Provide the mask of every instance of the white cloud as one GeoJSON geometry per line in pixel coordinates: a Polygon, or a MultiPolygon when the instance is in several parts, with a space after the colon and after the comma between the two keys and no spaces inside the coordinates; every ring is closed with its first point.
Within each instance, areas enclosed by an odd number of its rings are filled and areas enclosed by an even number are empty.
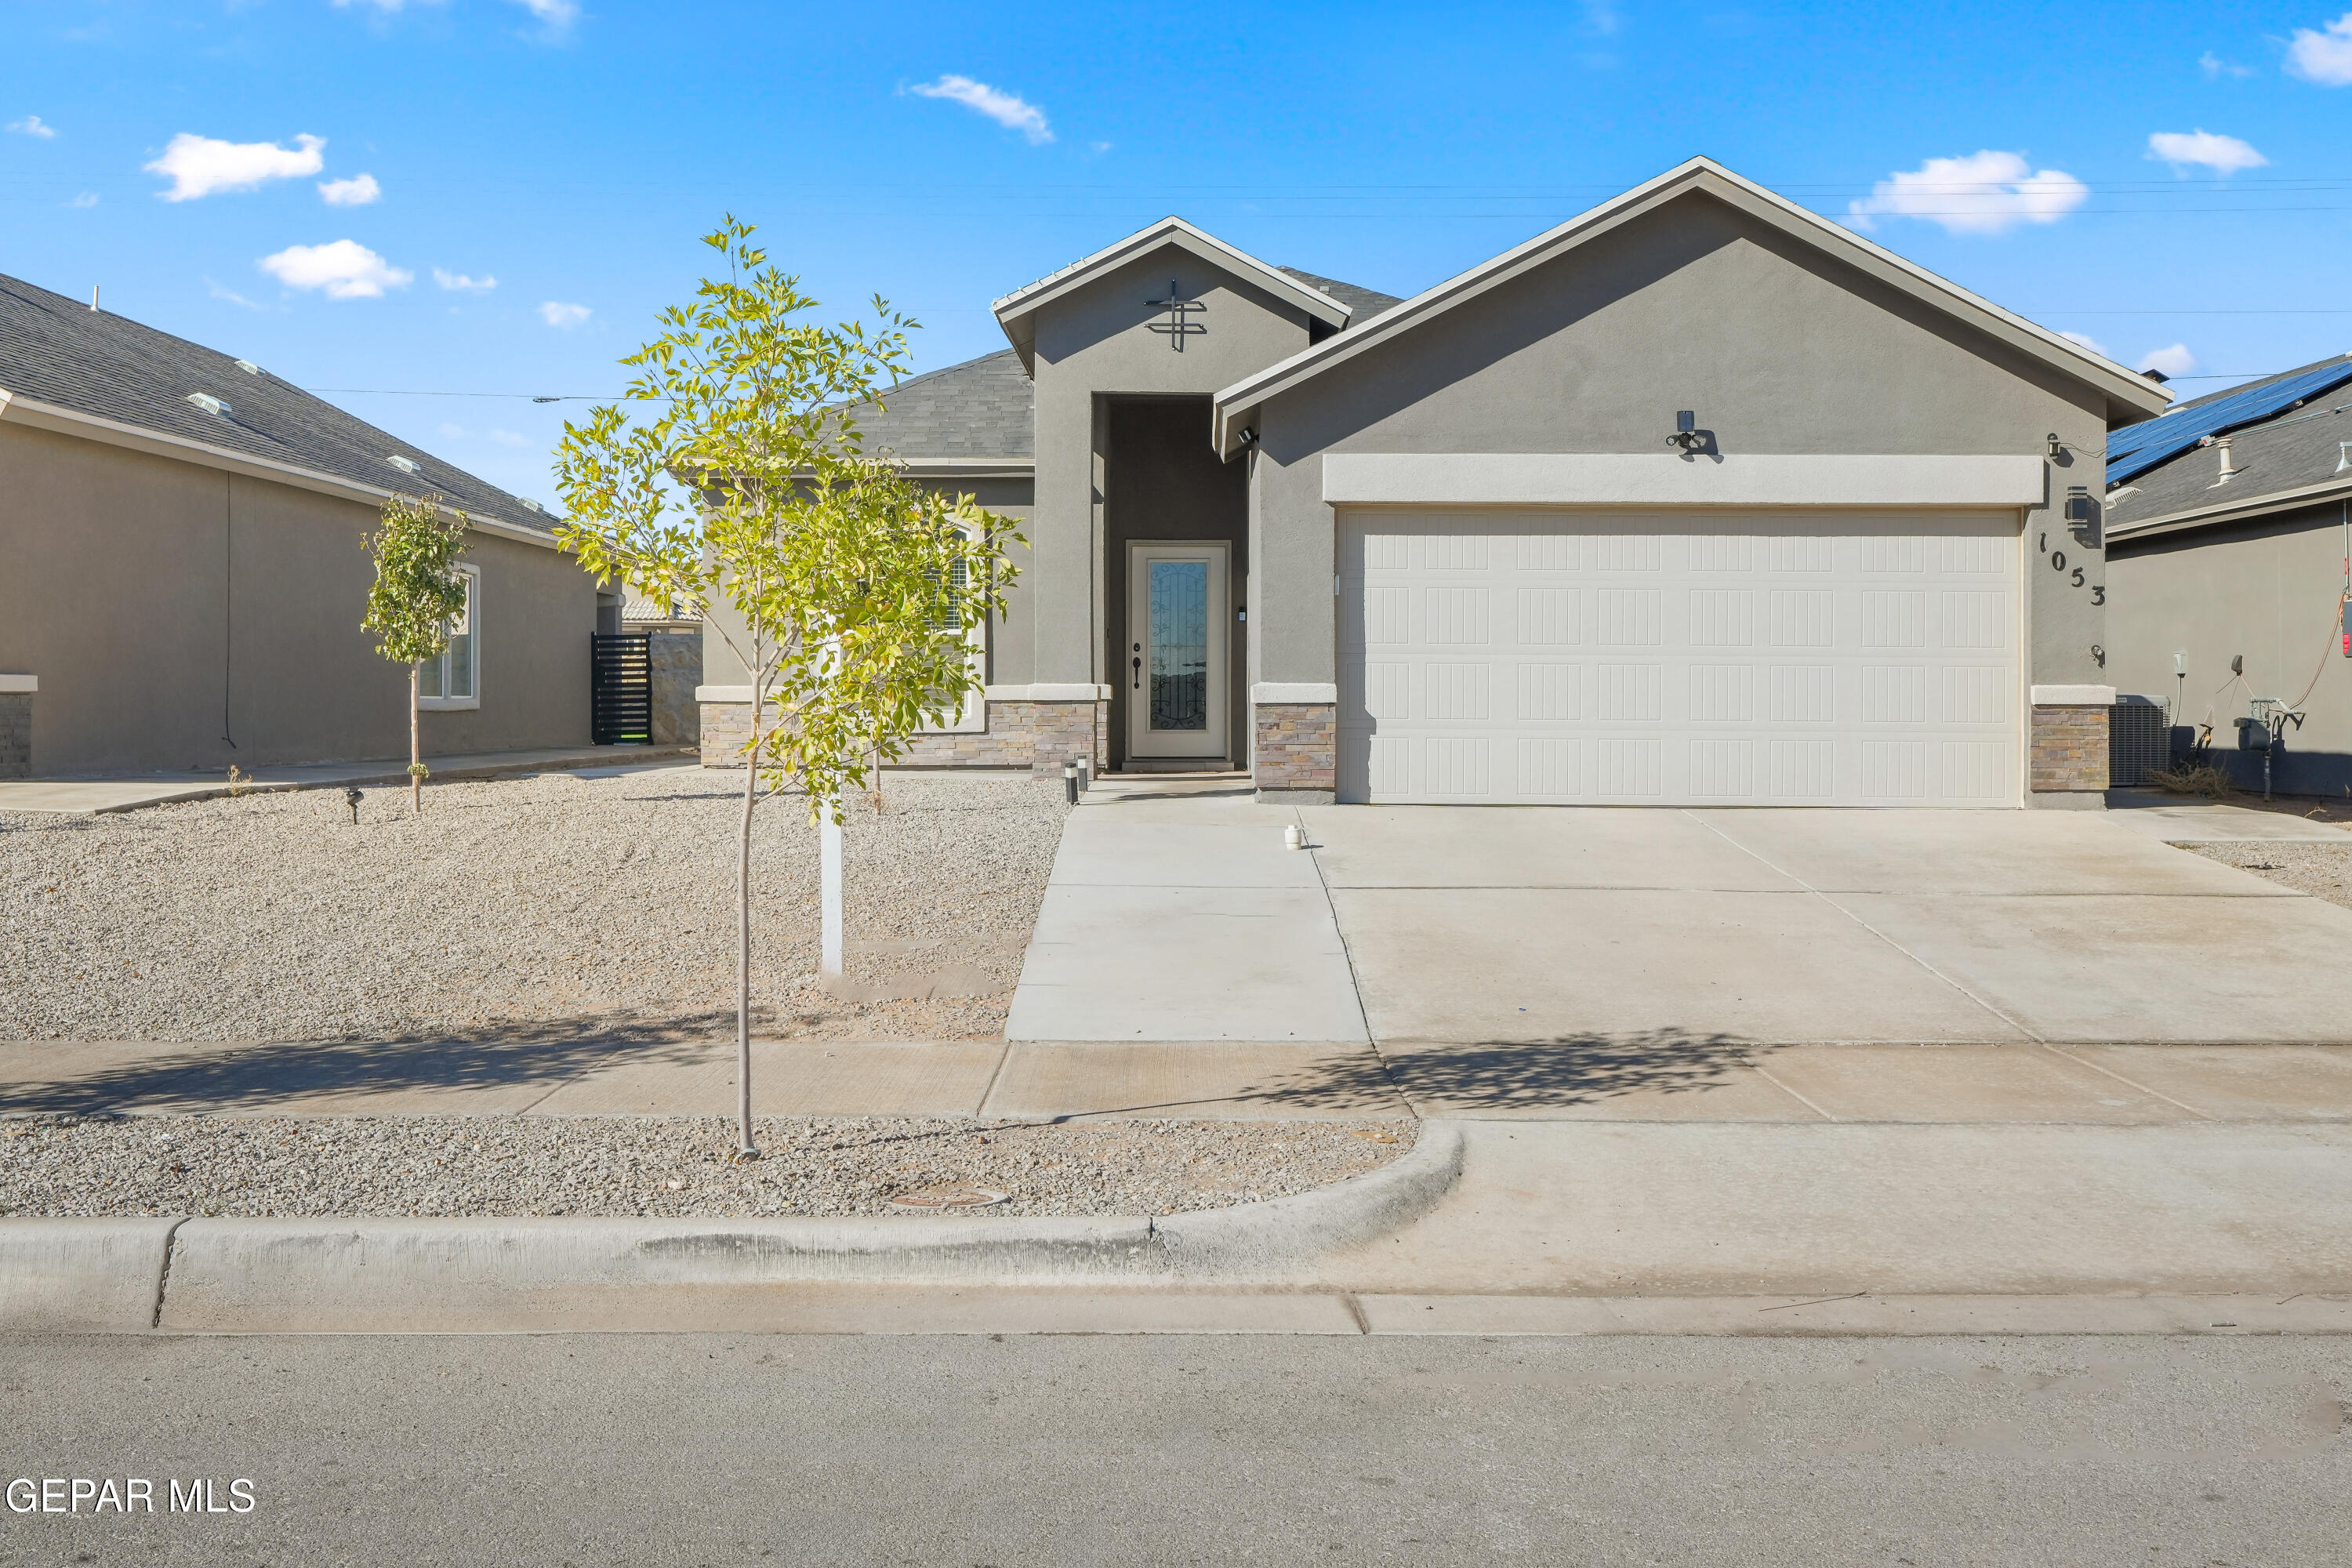
{"type": "Polygon", "coordinates": [[[1604,36],[1614,36],[1621,28],[1622,19],[1614,4],[1610,0],[1584,0],[1583,7],[1589,26],[1594,31],[1604,36]]]}
{"type": "Polygon", "coordinates": [[[1916,171],[1900,172],[1874,184],[1871,197],[1850,204],[1849,219],[1856,227],[1872,228],[1871,217],[1879,215],[1916,217],[1937,223],[1951,233],[1997,235],[2021,223],[2053,224],[2088,197],[2088,187],[2072,175],[2057,170],[2032,171],[2023,157],[2014,153],[1983,150],[1965,157],[1930,158],[1916,171]]]}
{"type": "Polygon", "coordinates": [[[574,328],[587,321],[591,313],[590,308],[583,305],[550,300],[542,303],[539,308],[539,312],[546,323],[551,327],[566,330],[574,328]]]}
{"type": "Polygon", "coordinates": [[[2063,331],[2057,335],[2099,356],[2113,359],[2112,355],[2106,348],[2087,334],[2068,331],[2063,331]]]}
{"type": "Polygon", "coordinates": [[[528,10],[552,33],[559,33],[567,29],[578,17],[580,9],[577,0],[515,0],[528,10]]]}
{"type": "Polygon", "coordinates": [[[947,74],[932,83],[915,85],[910,90],[919,96],[960,102],[1010,130],[1020,131],[1033,146],[1050,142],[1055,140],[1043,110],[1016,96],[961,75],[947,74]]]}
{"type": "Polygon", "coordinates": [[[2321,86],[2352,86],[2352,11],[2325,25],[2323,32],[2303,27],[2294,30],[2287,52],[2286,70],[2321,86]]]}
{"type": "Polygon", "coordinates": [[[78,195],[69,200],[67,205],[78,209],[87,209],[94,207],[100,202],[97,194],[85,192],[78,195]]]}
{"type": "Polygon", "coordinates": [[[2208,167],[2223,176],[2242,169],[2266,166],[2270,161],[2242,139],[2197,130],[2189,133],[2157,132],[2149,135],[2147,157],[2170,163],[2177,173],[2186,173],[2189,166],[2208,167]]]}
{"type": "Polygon", "coordinates": [[[496,277],[486,274],[478,279],[461,273],[454,273],[436,266],[432,270],[432,275],[438,287],[445,290],[468,292],[486,292],[497,288],[496,277]]]}
{"type": "Polygon", "coordinates": [[[326,205],[340,206],[354,206],[369,205],[378,200],[382,195],[380,185],[372,174],[363,173],[351,178],[323,182],[317,186],[326,205]]]}
{"type": "Polygon", "coordinates": [[[28,114],[22,120],[9,123],[5,128],[8,132],[26,135],[43,140],[55,139],[58,133],[54,128],[45,123],[37,114],[28,114]]]}
{"type": "Polygon", "coordinates": [[[488,433],[490,439],[500,444],[515,447],[520,447],[527,444],[526,437],[518,433],[499,428],[493,428],[488,433]]]}
{"type": "Polygon", "coordinates": [[[452,422],[444,421],[437,427],[437,434],[445,438],[455,439],[467,438],[469,433],[466,428],[452,422]]]}
{"type": "Polygon", "coordinates": [[[310,134],[297,135],[292,150],[269,142],[235,143],[184,132],[173,137],[160,158],[143,166],[146,171],[172,178],[173,188],[157,194],[164,200],[176,202],[201,197],[216,192],[249,190],[270,179],[306,176],[321,171],[323,139],[310,134]]]}
{"type": "Polygon", "coordinates": [[[2253,75],[2253,68],[2223,58],[2208,50],[2199,59],[2199,66],[2209,80],[2226,76],[2236,79],[2243,79],[2253,75]]]}
{"type": "Polygon", "coordinates": [[[2141,356],[2135,368],[2142,371],[2155,370],[2173,379],[2195,370],[2198,361],[2183,343],[2177,342],[2172,345],[2153,350],[2141,356]]]}
{"type": "Polygon", "coordinates": [[[205,280],[211,298],[231,303],[248,310],[260,310],[266,307],[234,291],[207,277],[205,280]]]}
{"type": "Polygon", "coordinates": [[[297,245],[260,259],[256,265],[289,287],[305,289],[323,289],[330,299],[380,298],[387,288],[404,287],[414,279],[412,272],[388,265],[381,256],[352,240],[343,239],[315,247],[297,245]]]}

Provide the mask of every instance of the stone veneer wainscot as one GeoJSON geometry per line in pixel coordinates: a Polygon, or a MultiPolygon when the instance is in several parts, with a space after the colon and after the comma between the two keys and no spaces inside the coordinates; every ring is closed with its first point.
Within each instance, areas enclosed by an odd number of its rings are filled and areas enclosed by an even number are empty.
{"type": "Polygon", "coordinates": [[[2104,805],[2104,793],[2109,786],[2109,738],[2115,689],[2107,686],[2036,686],[2032,689],[2029,785],[2037,805],[2104,805]]]}
{"type": "MultiPolygon", "coordinates": [[[[971,731],[945,731],[917,736],[893,767],[1027,769],[1035,774],[1058,774],[1066,761],[1086,761],[1090,773],[1100,773],[1107,765],[1108,702],[1103,700],[991,698],[984,701],[982,727],[971,731]]],[[[701,756],[705,767],[736,766],[749,732],[750,703],[706,699],[701,701],[701,756]]]]}
{"type": "Polygon", "coordinates": [[[31,775],[32,707],[37,684],[35,676],[0,673],[0,778],[24,778],[31,775]]]}
{"type": "Polygon", "coordinates": [[[1282,798],[1299,803],[1330,802],[1336,787],[1337,707],[1334,701],[1258,701],[1253,704],[1253,755],[1255,782],[1259,792],[1284,792],[1282,798]]]}

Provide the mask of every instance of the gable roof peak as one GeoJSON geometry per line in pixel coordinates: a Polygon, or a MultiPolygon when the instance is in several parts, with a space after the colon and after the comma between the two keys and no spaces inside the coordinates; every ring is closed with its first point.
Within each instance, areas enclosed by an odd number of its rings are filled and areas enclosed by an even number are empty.
{"type": "Polygon", "coordinates": [[[2098,354],[1981,298],[1700,153],[1400,304],[1356,329],[1335,335],[1219,392],[1214,403],[1213,438],[1221,451],[1230,455],[1263,402],[1494,289],[1633,219],[1690,194],[1706,195],[1810,245],[1867,275],[1937,308],[2000,342],[2052,365],[2104,395],[2111,426],[2160,414],[2169,400],[2160,388],[2098,354]]]}
{"type": "Polygon", "coordinates": [[[992,302],[992,312],[1026,366],[1033,363],[1034,319],[1039,309],[1077,289],[1103,273],[1171,244],[1202,260],[1243,279],[1335,329],[1345,328],[1353,315],[1349,306],[1320,289],[1215,237],[1179,216],[1171,215],[992,302]]]}

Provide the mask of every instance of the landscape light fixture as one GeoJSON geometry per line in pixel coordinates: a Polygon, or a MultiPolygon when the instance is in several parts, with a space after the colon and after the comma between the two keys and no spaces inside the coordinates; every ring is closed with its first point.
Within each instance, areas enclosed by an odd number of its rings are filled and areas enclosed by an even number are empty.
{"type": "Polygon", "coordinates": [[[352,821],[354,826],[358,825],[360,805],[363,798],[362,792],[355,786],[346,788],[345,796],[352,816],[352,821]]]}
{"type": "Polygon", "coordinates": [[[1066,784],[1066,796],[1067,805],[1076,805],[1079,799],[1078,779],[1078,764],[1074,758],[1066,762],[1063,772],[1066,784]]]}

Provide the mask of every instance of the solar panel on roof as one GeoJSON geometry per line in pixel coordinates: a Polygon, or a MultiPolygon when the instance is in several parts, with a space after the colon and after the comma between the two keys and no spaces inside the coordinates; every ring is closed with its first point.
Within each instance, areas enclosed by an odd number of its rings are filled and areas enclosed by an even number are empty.
{"type": "Polygon", "coordinates": [[[2107,480],[2110,485],[2122,482],[2195,447],[2200,439],[2268,418],[2346,382],[2352,382],[2352,355],[2297,374],[2226,395],[2110,434],[2108,445],[2107,480]]]}

